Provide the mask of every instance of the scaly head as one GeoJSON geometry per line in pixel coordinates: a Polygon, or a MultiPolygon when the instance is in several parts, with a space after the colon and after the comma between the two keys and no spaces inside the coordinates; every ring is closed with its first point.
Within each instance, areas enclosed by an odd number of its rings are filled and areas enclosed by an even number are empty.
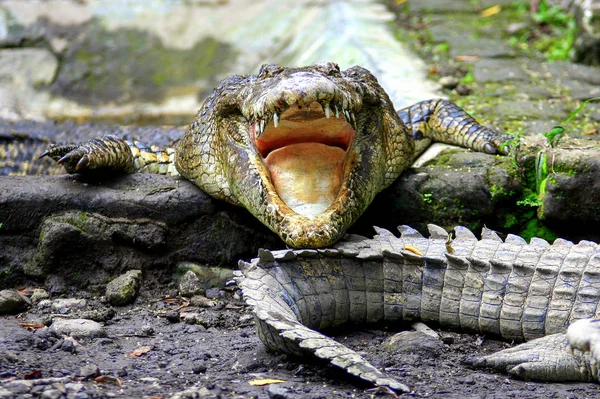
{"type": "MultiPolygon", "coordinates": [[[[410,163],[411,157],[391,159],[387,154],[391,146],[413,146],[389,99],[372,74],[363,68],[354,67],[342,72],[335,63],[323,63],[309,67],[287,68],[276,65],[263,65],[257,75],[229,77],[221,83],[207,104],[204,117],[199,113],[200,122],[187,133],[205,135],[212,130],[214,142],[204,146],[206,151],[215,151],[213,159],[221,164],[219,168],[228,187],[218,190],[229,193],[229,200],[241,204],[292,247],[323,247],[334,243],[366,208],[378,192],[388,184],[410,163]]],[[[183,175],[192,178],[203,190],[209,185],[188,173],[186,162],[179,161],[178,166],[183,175]]],[[[216,196],[214,190],[208,192],[216,196]]]]}

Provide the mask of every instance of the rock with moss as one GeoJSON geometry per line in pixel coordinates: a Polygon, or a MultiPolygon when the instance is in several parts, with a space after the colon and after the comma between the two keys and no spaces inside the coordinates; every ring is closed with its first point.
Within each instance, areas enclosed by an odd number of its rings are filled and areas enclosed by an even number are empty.
{"type": "Polygon", "coordinates": [[[22,295],[16,290],[7,289],[0,291],[0,314],[15,314],[25,310],[30,306],[30,300],[22,295]]]}
{"type": "Polygon", "coordinates": [[[107,284],[106,291],[106,297],[109,303],[115,306],[124,306],[133,303],[138,294],[141,284],[141,280],[142,274],[141,270],[131,270],[118,277],[107,284]]]}

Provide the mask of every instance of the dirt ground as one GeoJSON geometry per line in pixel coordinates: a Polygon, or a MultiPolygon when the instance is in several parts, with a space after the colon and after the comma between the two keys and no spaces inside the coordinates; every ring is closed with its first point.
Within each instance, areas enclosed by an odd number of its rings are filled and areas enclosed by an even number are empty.
{"type": "MultiPolygon", "coordinates": [[[[101,298],[93,298],[86,292],[73,292],[71,298],[86,299],[85,305],[63,307],[56,301],[35,304],[27,313],[0,318],[0,397],[28,398],[32,397],[57,398],[165,398],[173,396],[184,398],[362,398],[394,396],[357,383],[330,367],[267,352],[255,333],[252,315],[234,287],[219,292],[220,298],[211,300],[212,307],[181,306],[186,304],[182,299],[164,300],[173,290],[158,290],[146,287],[133,305],[113,309],[101,298]],[[61,335],[48,328],[39,328],[61,317],[73,318],[82,317],[94,319],[104,325],[104,333],[101,337],[75,339],[61,335]],[[268,379],[284,380],[277,383],[255,386],[253,382],[268,379]],[[12,388],[12,396],[2,392],[1,388],[12,388]],[[29,378],[27,388],[22,388],[24,377],[29,378]]],[[[444,332],[441,340],[428,339],[416,333],[404,348],[387,349],[383,342],[404,326],[394,331],[388,328],[374,329],[365,326],[362,330],[346,331],[336,336],[339,341],[361,353],[373,364],[409,386],[413,391],[400,397],[435,398],[594,398],[600,396],[600,385],[593,383],[545,383],[521,381],[483,370],[474,370],[461,363],[467,355],[499,350],[509,344],[474,335],[444,332]]]]}

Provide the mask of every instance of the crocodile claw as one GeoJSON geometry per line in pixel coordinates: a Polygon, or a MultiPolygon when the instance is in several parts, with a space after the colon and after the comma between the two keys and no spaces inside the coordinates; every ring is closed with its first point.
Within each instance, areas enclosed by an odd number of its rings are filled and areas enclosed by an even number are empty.
{"type": "Polygon", "coordinates": [[[501,372],[508,372],[511,376],[523,379],[549,381],[587,381],[594,380],[594,376],[590,373],[582,372],[581,365],[586,362],[585,355],[581,352],[573,352],[567,341],[566,335],[561,333],[540,338],[485,356],[471,356],[464,360],[464,363],[476,368],[489,368],[501,372]]]}

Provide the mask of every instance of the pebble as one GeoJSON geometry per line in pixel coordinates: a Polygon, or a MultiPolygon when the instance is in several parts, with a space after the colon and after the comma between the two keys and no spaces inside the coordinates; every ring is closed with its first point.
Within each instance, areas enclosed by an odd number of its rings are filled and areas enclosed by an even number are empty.
{"type": "Polygon", "coordinates": [[[208,308],[213,307],[217,304],[212,300],[207,298],[201,295],[195,295],[190,299],[190,303],[192,306],[203,307],[208,308]]]}
{"type": "Polygon", "coordinates": [[[67,335],[76,338],[90,338],[105,337],[106,333],[102,325],[94,321],[86,319],[55,319],[50,328],[52,332],[61,335],[67,335]]]}
{"type": "Polygon", "coordinates": [[[83,378],[85,380],[89,380],[97,377],[101,374],[99,369],[98,366],[92,364],[88,364],[79,368],[78,376],[83,378]]]}
{"type": "Polygon", "coordinates": [[[179,292],[181,296],[188,297],[192,296],[199,293],[203,291],[203,288],[200,280],[196,274],[193,271],[189,270],[181,277],[179,284],[179,292]]]}
{"type": "Polygon", "coordinates": [[[181,322],[180,321],[180,316],[178,312],[174,311],[170,311],[165,314],[166,319],[170,322],[173,323],[181,322]]]}
{"type": "Polygon", "coordinates": [[[10,381],[4,384],[3,383],[3,388],[13,393],[13,394],[17,394],[28,393],[31,389],[33,385],[33,383],[29,381],[23,380],[17,380],[13,381],[10,381]]]}
{"type": "Polygon", "coordinates": [[[286,388],[277,384],[273,384],[269,386],[268,391],[269,398],[274,399],[285,399],[289,398],[289,389],[286,388]]]}
{"type": "Polygon", "coordinates": [[[109,282],[106,287],[106,298],[111,305],[116,306],[124,306],[133,303],[138,294],[141,284],[142,273],[141,270],[131,270],[109,282]]]}
{"type": "Polygon", "coordinates": [[[15,290],[8,289],[0,291],[0,314],[15,314],[25,310],[30,306],[30,300],[20,294],[15,290]]]}
{"type": "Polygon", "coordinates": [[[35,290],[34,288],[30,299],[33,303],[37,303],[41,301],[41,300],[48,299],[49,297],[49,293],[45,290],[40,288],[36,288],[35,290]]]}
{"type": "Polygon", "coordinates": [[[220,289],[218,288],[211,288],[207,289],[205,294],[207,298],[212,299],[217,299],[222,297],[223,295],[220,289]]]}
{"type": "Polygon", "coordinates": [[[203,373],[207,371],[207,366],[203,364],[197,364],[192,367],[192,371],[194,374],[198,374],[203,373]]]}
{"type": "Polygon", "coordinates": [[[56,389],[50,389],[44,391],[41,396],[42,399],[58,399],[62,396],[62,392],[60,390],[56,389]]]}
{"type": "Polygon", "coordinates": [[[61,311],[61,313],[67,313],[72,310],[84,307],[87,305],[87,301],[85,299],[67,298],[60,298],[52,301],[52,308],[56,310],[61,311]]]}

